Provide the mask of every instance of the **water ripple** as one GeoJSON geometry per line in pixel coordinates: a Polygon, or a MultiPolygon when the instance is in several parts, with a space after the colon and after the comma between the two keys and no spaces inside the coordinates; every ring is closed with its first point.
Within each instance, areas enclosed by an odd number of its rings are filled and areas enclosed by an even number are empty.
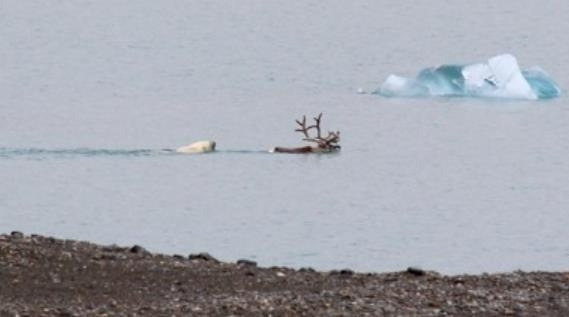
{"type": "MultiPolygon", "coordinates": [[[[28,158],[33,159],[58,158],[85,157],[103,157],[107,156],[114,157],[144,157],[164,155],[187,155],[189,154],[178,153],[171,149],[104,149],[82,148],[58,148],[54,149],[34,148],[20,148],[0,147],[0,159],[28,158]]],[[[223,150],[210,153],[202,153],[205,154],[256,154],[269,153],[268,151],[252,150],[223,150]]]]}
{"type": "Polygon", "coordinates": [[[133,149],[129,150],[123,149],[102,149],[80,148],[67,148],[53,149],[31,148],[12,148],[0,147],[0,158],[16,158],[20,157],[37,158],[44,158],[51,157],[58,158],[73,157],[77,156],[86,157],[115,156],[149,156],[170,153],[169,151],[153,150],[149,149],[133,149]]]}

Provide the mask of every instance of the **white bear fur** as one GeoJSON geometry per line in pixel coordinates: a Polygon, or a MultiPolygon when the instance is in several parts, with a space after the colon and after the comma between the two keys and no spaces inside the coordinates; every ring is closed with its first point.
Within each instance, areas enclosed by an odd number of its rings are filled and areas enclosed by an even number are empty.
{"type": "Polygon", "coordinates": [[[211,152],[215,151],[216,141],[207,140],[205,141],[201,141],[195,142],[191,144],[177,148],[175,152],[182,153],[190,154],[197,153],[204,153],[211,152]]]}

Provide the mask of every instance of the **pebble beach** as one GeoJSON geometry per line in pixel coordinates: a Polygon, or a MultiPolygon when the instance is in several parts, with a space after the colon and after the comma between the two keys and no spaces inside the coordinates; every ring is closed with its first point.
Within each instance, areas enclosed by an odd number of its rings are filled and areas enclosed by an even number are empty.
{"type": "Polygon", "coordinates": [[[37,235],[28,235],[16,231],[0,235],[0,316],[241,316],[567,316],[569,312],[569,272],[515,272],[499,274],[464,275],[447,276],[431,271],[411,267],[398,272],[380,273],[355,272],[347,268],[323,272],[310,268],[260,267],[252,260],[239,259],[233,263],[221,262],[208,253],[184,255],[151,254],[142,246],[103,246],[81,241],[65,240],[37,235]]]}

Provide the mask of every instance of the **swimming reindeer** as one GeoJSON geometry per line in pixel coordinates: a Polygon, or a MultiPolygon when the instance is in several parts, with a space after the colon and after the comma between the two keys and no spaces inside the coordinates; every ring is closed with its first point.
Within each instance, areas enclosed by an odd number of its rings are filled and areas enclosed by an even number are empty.
{"type": "Polygon", "coordinates": [[[276,147],[270,151],[272,152],[279,153],[327,153],[339,151],[341,148],[339,144],[340,138],[340,131],[333,132],[329,131],[327,137],[322,137],[320,125],[322,116],[322,112],[316,117],[314,117],[315,124],[306,127],[306,116],[304,115],[301,121],[295,120],[300,127],[294,130],[297,132],[301,132],[304,136],[303,141],[316,143],[316,145],[309,145],[301,147],[290,148],[282,147],[276,147]],[[312,129],[316,129],[316,137],[311,137],[308,132],[312,129]]]}

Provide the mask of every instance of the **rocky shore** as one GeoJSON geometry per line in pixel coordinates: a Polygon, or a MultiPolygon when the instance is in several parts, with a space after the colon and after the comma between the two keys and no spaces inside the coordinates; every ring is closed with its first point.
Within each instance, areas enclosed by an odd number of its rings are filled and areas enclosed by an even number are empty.
{"type": "Polygon", "coordinates": [[[0,236],[0,316],[241,316],[569,316],[569,272],[516,272],[505,274],[447,276],[412,268],[399,272],[375,274],[356,273],[348,269],[328,272],[318,272],[309,268],[297,270],[283,267],[259,268],[254,261],[240,260],[235,263],[222,263],[208,254],[174,255],[151,254],[142,247],[101,246],[89,243],[12,232],[0,236]]]}

